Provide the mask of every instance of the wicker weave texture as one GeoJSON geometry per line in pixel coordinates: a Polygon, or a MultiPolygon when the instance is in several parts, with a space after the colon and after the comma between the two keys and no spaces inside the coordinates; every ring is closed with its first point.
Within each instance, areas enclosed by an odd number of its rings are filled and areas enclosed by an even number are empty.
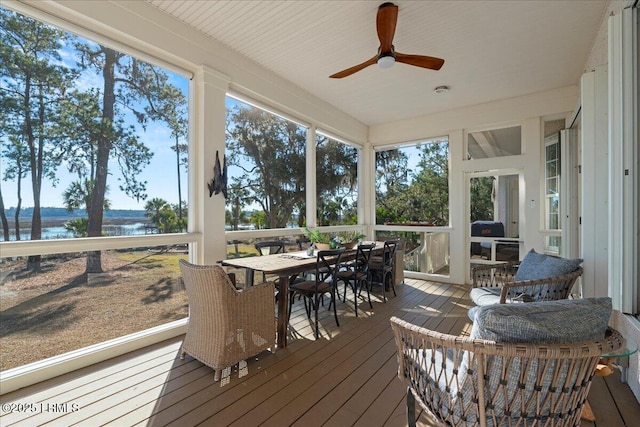
{"type": "Polygon", "coordinates": [[[399,379],[408,382],[409,389],[421,406],[438,426],[579,426],[582,408],[585,403],[600,354],[620,348],[624,341],[617,331],[602,341],[552,345],[503,343],[452,336],[425,329],[393,317],[391,323],[398,351],[399,379]]]}
{"type": "Polygon", "coordinates": [[[241,290],[235,288],[222,268],[216,265],[200,266],[181,260],[180,266],[189,302],[189,320],[182,350],[216,370],[216,380],[222,369],[230,367],[267,349],[275,349],[276,334],[274,288],[273,283],[264,283],[241,290]]]}
{"type": "Polygon", "coordinates": [[[500,304],[512,301],[533,302],[558,300],[568,298],[569,294],[577,279],[582,275],[583,271],[582,267],[578,267],[573,273],[543,279],[515,281],[515,275],[517,271],[517,264],[511,263],[474,267],[472,274],[472,283],[474,288],[485,287],[501,287],[500,304]]]}

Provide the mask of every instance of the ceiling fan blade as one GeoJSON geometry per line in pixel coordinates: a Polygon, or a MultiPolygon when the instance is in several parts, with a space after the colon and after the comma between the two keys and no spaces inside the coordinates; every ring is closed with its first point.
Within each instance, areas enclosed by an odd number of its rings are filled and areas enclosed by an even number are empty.
{"type": "Polygon", "coordinates": [[[346,77],[371,65],[376,64],[377,60],[377,55],[362,63],[352,67],[346,69],[329,76],[331,78],[341,78],[346,77]]]}
{"type": "Polygon", "coordinates": [[[396,61],[419,67],[435,70],[439,70],[443,66],[444,60],[442,59],[428,56],[418,55],[403,54],[395,51],[396,61]]]}
{"type": "Polygon", "coordinates": [[[387,53],[392,51],[392,44],[395,32],[398,15],[398,7],[392,3],[384,3],[378,7],[377,20],[376,19],[378,37],[380,42],[380,53],[387,53]]]}

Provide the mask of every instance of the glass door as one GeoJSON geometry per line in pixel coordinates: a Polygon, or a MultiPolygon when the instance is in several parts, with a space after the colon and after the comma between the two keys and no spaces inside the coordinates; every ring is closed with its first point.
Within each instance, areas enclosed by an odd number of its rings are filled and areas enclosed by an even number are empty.
{"type": "Polygon", "coordinates": [[[519,228],[520,200],[519,194],[520,186],[520,172],[515,170],[494,170],[482,172],[467,173],[467,195],[469,219],[469,227],[467,231],[469,270],[475,265],[518,260],[521,245],[519,228]]]}

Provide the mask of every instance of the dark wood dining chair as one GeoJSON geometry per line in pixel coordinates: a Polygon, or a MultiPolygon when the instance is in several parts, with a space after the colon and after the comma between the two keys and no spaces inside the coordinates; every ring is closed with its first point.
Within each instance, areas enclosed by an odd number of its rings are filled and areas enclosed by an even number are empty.
{"type": "Polygon", "coordinates": [[[370,262],[369,269],[371,277],[369,281],[369,292],[374,284],[380,284],[382,288],[383,302],[386,302],[386,290],[391,289],[396,297],[394,274],[394,263],[395,253],[400,241],[399,239],[385,241],[384,244],[382,255],[378,256],[372,256],[370,262]]]}
{"type": "Polygon", "coordinates": [[[338,280],[344,282],[344,290],[343,299],[346,303],[346,296],[347,286],[351,287],[354,297],[354,301],[355,315],[358,316],[358,299],[360,292],[364,287],[367,291],[370,308],[373,308],[371,301],[368,283],[370,279],[369,265],[373,248],[375,248],[375,242],[368,244],[360,244],[356,250],[356,258],[351,262],[342,265],[339,271],[337,272],[338,280]]]}
{"type": "Polygon", "coordinates": [[[336,306],[337,275],[341,259],[344,249],[336,249],[334,250],[318,251],[316,257],[315,273],[312,280],[306,280],[295,282],[290,284],[289,307],[289,316],[290,316],[294,298],[296,294],[304,298],[305,302],[305,307],[309,320],[311,317],[311,308],[315,313],[315,339],[319,338],[318,314],[321,298],[324,294],[329,294],[331,298],[330,308],[333,304],[335,321],[339,328],[339,323],[336,306]],[[328,277],[322,274],[323,268],[331,272],[328,277]]]}
{"type": "MultiPolygon", "coordinates": [[[[271,240],[269,241],[260,241],[255,243],[254,246],[258,252],[260,256],[268,255],[272,254],[285,253],[285,242],[278,240],[271,240]]],[[[263,273],[263,282],[267,281],[266,275],[267,274],[263,273]]]]}

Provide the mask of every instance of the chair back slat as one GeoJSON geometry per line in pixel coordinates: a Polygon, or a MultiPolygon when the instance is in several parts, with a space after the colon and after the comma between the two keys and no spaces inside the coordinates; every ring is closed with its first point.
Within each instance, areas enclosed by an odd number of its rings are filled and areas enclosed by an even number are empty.
{"type": "Polygon", "coordinates": [[[344,252],[344,249],[335,249],[333,250],[323,250],[317,252],[317,260],[315,270],[316,287],[330,277],[334,286],[336,283],[338,270],[341,258],[344,252]]]}

